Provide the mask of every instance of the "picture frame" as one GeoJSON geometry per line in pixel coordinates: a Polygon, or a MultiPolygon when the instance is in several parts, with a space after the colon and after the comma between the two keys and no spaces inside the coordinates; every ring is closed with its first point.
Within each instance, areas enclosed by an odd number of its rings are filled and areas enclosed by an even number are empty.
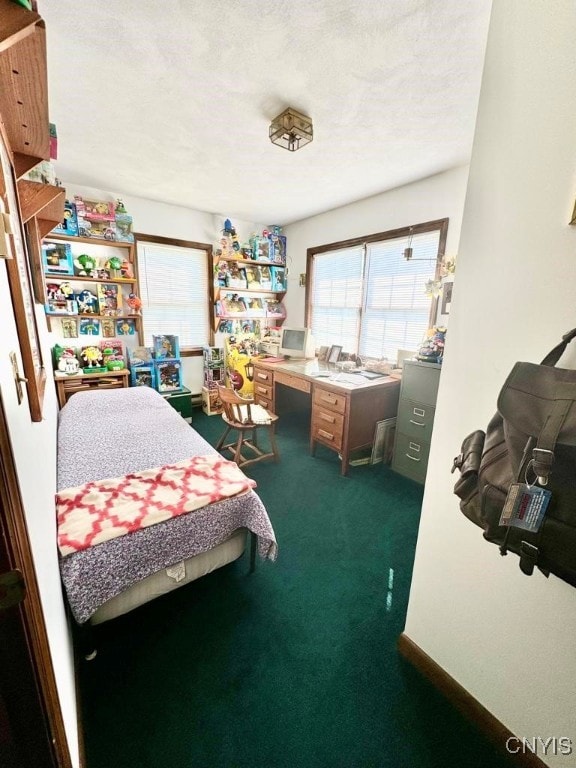
{"type": "Polygon", "coordinates": [[[321,362],[326,362],[328,355],[329,351],[329,347],[327,346],[321,346],[318,352],[318,361],[321,362]]]}
{"type": "Polygon", "coordinates": [[[443,282],[441,297],[441,315],[449,315],[451,307],[453,286],[453,280],[443,282]]]}
{"type": "Polygon", "coordinates": [[[328,364],[335,364],[339,359],[343,349],[343,347],[339,345],[332,345],[328,353],[327,360],[328,364]]]}
{"type": "Polygon", "coordinates": [[[31,419],[34,423],[42,421],[43,416],[42,409],[47,377],[41,351],[30,272],[30,266],[23,233],[16,192],[16,185],[11,164],[3,136],[0,132],[0,188],[3,192],[3,208],[10,218],[12,234],[8,236],[12,257],[6,261],[6,265],[23,367],[31,419]]]}

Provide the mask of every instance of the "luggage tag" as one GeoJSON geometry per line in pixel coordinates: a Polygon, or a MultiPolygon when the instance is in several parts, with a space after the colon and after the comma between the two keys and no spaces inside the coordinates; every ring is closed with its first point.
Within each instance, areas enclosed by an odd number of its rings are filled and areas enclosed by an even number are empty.
{"type": "MultiPolygon", "coordinates": [[[[523,483],[515,483],[511,485],[502,511],[499,524],[503,526],[511,526],[534,532],[538,532],[543,521],[552,493],[548,490],[535,485],[530,485],[527,481],[523,483]]],[[[526,469],[526,475],[532,463],[531,461],[526,469]]]]}

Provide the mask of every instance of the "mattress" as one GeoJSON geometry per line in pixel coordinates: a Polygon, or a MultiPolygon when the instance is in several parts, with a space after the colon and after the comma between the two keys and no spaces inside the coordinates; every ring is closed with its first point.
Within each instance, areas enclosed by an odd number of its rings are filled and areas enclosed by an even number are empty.
{"type": "MultiPolygon", "coordinates": [[[[75,393],[60,411],[58,429],[58,491],[91,481],[119,476],[149,468],[174,463],[193,456],[218,453],[156,392],[145,387],[75,393]]],[[[175,564],[211,550],[227,541],[235,532],[243,528],[256,534],[261,558],[275,559],[277,547],[273,529],[262,501],[253,490],[245,494],[220,501],[192,512],[60,558],[60,570],[72,613],[79,624],[87,621],[100,607],[136,583],[175,564]]]]}

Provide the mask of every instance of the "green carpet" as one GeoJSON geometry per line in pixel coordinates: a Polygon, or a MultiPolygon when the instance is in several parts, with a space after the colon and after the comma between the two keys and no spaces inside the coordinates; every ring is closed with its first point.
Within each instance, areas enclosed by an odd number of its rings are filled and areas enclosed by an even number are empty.
{"type": "MultiPolygon", "coordinates": [[[[279,546],[278,562],[258,562],[256,573],[247,576],[247,556],[210,575],[96,629],[97,660],[82,665],[80,679],[88,768],[430,768],[510,766],[396,651],[396,641],[404,626],[422,496],[422,487],[395,474],[382,465],[353,467],[347,479],[340,476],[338,456],[320,447],[314,459],[309,456],[306,420],[284,417],[279,424],[278,439],[282,463],[262,462],[247,469],[272,519],[279,546]]],[[[222,431],[222,420],[194,411],[194,427],[213,445],[222,431]]]]}

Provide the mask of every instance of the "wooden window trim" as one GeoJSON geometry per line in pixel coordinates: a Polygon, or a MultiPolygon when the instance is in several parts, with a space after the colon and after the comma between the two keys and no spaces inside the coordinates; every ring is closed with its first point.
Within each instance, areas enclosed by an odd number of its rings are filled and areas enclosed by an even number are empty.
{"type": "MultiPolygon", "coordinates": [[[[134,237],[135,263],[136,274],[138,274],[138,242],[144,242],[160,244],[205,251],[207,259],[208,282],[210,287],[207,299],[208,303],[208,314],[209,318],[214,299],[213,294],[213,282],[210,275],[210,266],[212,262],[213,250],[213,246],[210,244],[180,239],[141,233],[135,233],[134,237]]],[[[203,347],[192,347],[180,350],[180,357],[203,357],[203,347]]],[[[212,337],[213,333],[211,329],[209,342],[212,343],[212,337]]],[[[212,327],[211,321],[208,327],[212,327]]]]}

